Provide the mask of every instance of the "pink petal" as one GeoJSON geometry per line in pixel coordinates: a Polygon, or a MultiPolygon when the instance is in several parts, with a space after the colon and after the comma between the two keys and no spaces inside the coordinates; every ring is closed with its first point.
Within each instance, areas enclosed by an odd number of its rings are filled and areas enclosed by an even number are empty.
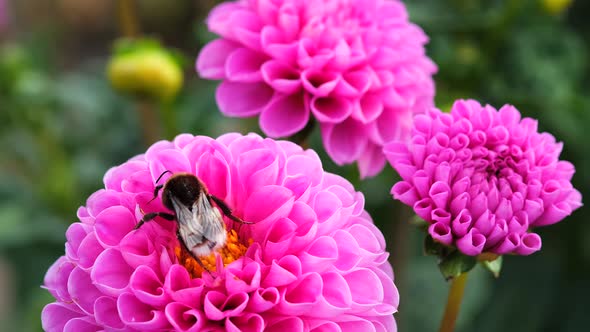
{"type": "Polygon", "coordinates": [[[558,202],[558,203],[550,205],[546,208],[542,215],[537,218],[531,225],[538,226],[544,226],[548,225],[553,224],[562,220],[567,216],[571,214],[572,210],[571,206],[566,202],[558,202]]]}
{"type": "Polygon", "coordinates": [[[271,100],[274,93],[273,89],[265,83],[241,83],[224,81],[219,86],[216,92],[216,100],[220,110],[224,114],[231,117],[247,117],[256,115],[262,111],[271,100]]]}
{"type": "Polygon", "coordinates": [[[225,39],[217,39],[204,46],[199,53],[196,62],[196,70],[200,77],[208,79],[225,79],[225,64],[230,54],[238,48],[238,44],[225,39]]]}
{"type": "Polygon", "coordinates": [[[95,265],[91,272],[91,278],[99,290],[108,295],[117,296],[123,292],[127,287],[129,283],[130,277],[133,271],[129,265],[124,260],[120,251],[112,248],[104,251],[97,257],[95,265]]]}
{"type": "Polygon", "coordinates": [[[271,60],[264,63],[261,68],[261,73],[264,81],[276,91],[286,94],[293,94],[300,90],[302,86],[299,73],[294,68],[290,67],[279,61],[271,60]]]}
{"type": "Polygon", "coordinates": [[[381,146],[377,145],[373,143],[369,142],[366,147],[365,151],[357,161],[361,179],[374,176],[378,174],[382,170],[386,163],[385,155],[383,155],[381,146]]]}
{"type": "Polygon", "coordinates": [[[129,288],[141,302],[160,308],[165,306],[170,300],[170,296],[164,290],[163,284],[156,273],[150,268],[146,266],[139,266],[135,271],[131,277],[129,288]]]}
{"type": "Polygon", "coordinates": [[[414,211],[418,216],[427,221],[431,221],[432,219],[431,214],[434,204],[430,198],[424,198],[414,203],[413,207],[414,211]]]}
{"type": "MultiPolygon", "coordinates": [[[[350,307],[353,301],[352,294],[349,288],[349,283],[341,274],[332,272],[333,273],[327,273],[322,275],[322,279],[325,286],[323,289],[322,295],[326,302],[335,308],[340,309],[334,313],[343,312],[350,307]]],[[[325,309],[322,314],[322,316],[326,314],[325,309]]]]}
{"type": "Polygon", "coordinates": [[[272,137],[284,137],[292,135],[303,129],[309,120],[309,107],[303,94],[294,94],[292,95],[278,95],[270,101],[262,111],[260,118],[260,125],[262,130],[268,135],[272,137]]]}
{"type": "Polygon", "coordinates": [[[505,238],[493,251],[498,254],[503,255],[503,254],[512,253],[517,248],[521,246],[521,239],[519,235],[515,233],[509,233],[505,238]]]}
{"type": "Polygon", "coordinates": [[[124,293],[118,298],[117,305],[120,317],[123,323],[130,327],[141,330],[153,330],[169,328],[170,324],[167,319],[163,311],[156,310],[151,306],[140,301],[130,293],[124,293]]]}
{"type": "Polygon", "coordinates": [[[371,81],[372,73],[368,70],[358,70],[344,73],[341,80],[340,80],[335,88],[334,93],[339,96],[353,98],[358,97],[365,93],[369,89],[371,85],[371,81]]]}
{"type": "Polygon", "coordinates": [[[446,245],[450,245],[453,241],[453,236],[451,232],[451,228],[443,222],[440,221],[430,225],[428,231],[435,241],[446,245]]]}
{"type": "Polygon", "coordinates": [[[322,123],[338,123],[343,122],[346,118],[350,116],[353,110],[353,107],[350,101],[346,99],[332,96],[328,96],[322,97],[316,96],[311,99],[311,110],[318,121],[322,123]]]}
{"type": "Polygon", "coordinates": [[[450,189],[447,183],[440,181],[436,181],[431,187],[429,191],[429,195],[437,207],[444,209],[446,208],[450,195],[450,189]]]}
{"type": "Polygon", "coordinates": [[[274,287],[267,288],[260,288],[255,291],[251,293],[247,308],[246,310],[250,312],[263,312],[269,310],[279,303],[280,299],[280,295],[278,290],[274,287]]]}
{"type": "Polygon", "coordinates": [[[220,320],[229,317],[238,316],[245,310],[248,300],[248,295],[243,292],[232,294],[226,297],[225,295],[216,291],[210,291],[205,295],[204,306],[204,312],[207,318],[213,320],[220,320]]]}
{"type": "Polygon", "coordinates": [[[452,228],[453,234],[457,237],[462,237],[466,235],[472,224],[472,219],[470,214],[467,209],[462,209],[452,222],[452,228]]]}
{"type": "Polygon", "coordinates": [[[352,114],[353,117],[358,120],[365,124],[371,123],[377,119],[382,113],[384,109],[381,92],[375,92],[373,93],[367,93],[362,96],[359,102],[355,107],[354,111],[352,114]]]}
{"type": "Polygon", "coordinates": [[[300,254],[299,257],[304,268],[303,272],[312,271],[319,272],[323,272],[323,270],[334,263],[337,259],[337,245],[332,237],[323,236],[318,238],[312,243],[308,249],[300,254]]]}
{"type": "Polygon", "coordinates": [[[96,236],[95,231],[87,235],[83,241],[82,241],[78,250],[79,261],[78,262],[79,266],[84,269],[90,269],[94,264],[98,256],[104,251],[104,247],[100,244],[96,236]]]}
{"type": "Polygon", "coordinates": [[[430,220],[442,222],[447,225],[450,225],[451,219],[451,215],[449,212],[442,208],[434,208],[431,213],[430,220]]]}
{"type": "Polygon", "coordinates": [[[304,331],[304,323],[301,318],[297,317],[289,317],[287,318],[280,318],[280,320],[276,320],[268,325],[267,326],[264,331],[269,332],[297,332],[304,331]]]}
{"type": "Polygon", "coordinates": [[[120,191],[123,181],[134,173],[141,170],[145,169],[146,165],[145,161],[131,161],[127,163],[126,167],[114,167],[108,170],[103,179],[104,184],[106,189],[115,190],[120,191]]]}
{"type": "Polygon", "coordinates": [[[279,170],[279,162],[276,155],[265,149],[257,149],[243,152],[238,158],[239,170],[237,171],[239,176],[242,180],[243,185],[246,192],[251,192],[265,186],[275,184],[277,181],[279,170]]]}
{"type": "Polygon", "coordinates": [[[252,83],[262,81],[262,76],[260,70],[263,63],[267,60],[264,55],[255,51],[245,48],[238,48],[229,55],[225,64],[225,71],[227,79],[234,82],[252,83]]]}
{"type": "Polygon", "coordinates": [[[276,260],[271,263],[268,273],[262,282],[262,287],[270,287],[274,286],[278,287],[290,284],[298,280],[298,278],[301,273],[301,264],[298,258],[294,256],[286,256],[277,262],[276,260]],[[295,266],[296,271],[294,268],[294,264],[299,266],[295,266]]]}
{"type": "Polygon", "coordinates": [[[107,247],[118,245],[123,238],[133,229],[136,223],[135,217],[127,208],[120,206],[113,206],[102,211],[96,218],[96,235],[101,244],[107,247]]]}
{"type": "Polygon", "coordinates": [[[68,321],[65,325],[63,331],[66,332],[91,332],[103,330],[93,322],[91,318],[87,317],[83,318],[75,318],[68,321]]]}
{"type": "Polygon", "coordinates": [[[472,229],[464,236],[456,240],[456,244],[458,249],[465,254],[471,256],[476,256],[482,252],[486,243],[486,239],[483,235],[472,229]]]}
{"type": "Polygon", "coordinates": [[[75,264],[69,261],[65,256],[61,256],[56,262],[51,265],[46,274],[44,278],[44,285],[53,296],[58,300],[66,302],[72,300],[68,291],[68,280],[71,274],[75,267],[75,264]]]}
{"type": "Polygon", "coordinates": [[[413,206],[414,204],[419,198],[413,186],[407,182],[403,181],[398,181],[393,187],[391,191],[395,199],[399,200],[407,205],[413,206]]]}
{"type": "Polygon", "coordinates": [[[165,309],[165,314],[168,320],[177,332],[178,331],[194,332],[201,331],[205,327],[206,319],[204,313],[198,310],[192,308],[180,303],[172,302],[167,305],[165,309]]]}
{"type": "Polygon", "coordinates": [[[292,193],[287,189],[282,187],[272,185],[274,186],[266,186],[259,189],[251,194],[246,203],[244,210],[244,219],[258,224],[250,226],[258,228],[262,227],[265,223],[273,220],[277,220],[280,216],[287,216],[289,213],[293,205],[292,193]],[[264,201],[264,205],[260,203],[264,201]]]}
{"type": "Polygon", "coordinates": [[[135,268],[143,265],[152,267],[156,266],[159,260],[159,254],[156,250],[152,238],[150,238],[148,231],[142,229],[138,231],[133,231],[126,236],[121,242],[120,247],[122,255],[125,260],[131,267],[135,268]]]}
{"type": "Polygon", "coordinates": [[[322,287],[323,287],[321,277],[315,273],[311,273],[301,278],[298,282],[297,282],[288,286],[287,290],[283,296],[282,301],[275,307],[278,312],[285,315],[294,316],[298,316],[308,314],[319,300],[322,287]]]}
{"type": "Polygon", "coordinates": [[[260,288],[261,275],[260,264],[257,262],[251,262],[238,269],[228,267],[227,272],[228,277],[225,279],[226,288],[230,289],[234,292],[244,292],[248,293],[260,288]]]}
{"type": "Polygon", "coordinates": [[[364,149],[367,143],[366,129],[361,123],[349,118],[343,122],[335,125],[329,124],[322,124],[321,129],[325,147],[328,153],[337,164],[340,165],[353,162],[357,159],[364,149]]]}
{"type": "Polygon", "coordinates": [[[94,304],[94,316],[98,324],[107,327],[114,329],[121,329],[125,327],[124,323],[120,319],[117,308],[116,299],[108,296],[104,296],[97,298],[94,304]]]}
{"type": "Polygon", "coordinates": [[[326,72],[313,69],[302,71],[301,80],[305,89],[312,95],[318,97],[323,97],[329,95],[336,87],[340,79],[340,75],[334,72],[326,72]]]}
{"type": "Polygon", "coordinates": [[[102,294],[93,284],[89,274],[77,266],[72,272],[68,280],[68,291],[72,298],[73,302],[77,304],[83,311],[89,315],[93,315],[95,302],[102,294]]]}
{"type": "Polygon", "coordinates": [[[250,313],[246,313],[246,314],[238,316],[226,318],[226,330],[233,332],[260,332],[264,331],[265,322],[263,318],[259,315],[250,313]]]}
{"type": "Polygon", "coordinates": [[[197,175],[206,185],[210,194],[220,198],[225,199],[227,204],[228,196],[231,190],[231,178],[229,166],[226,160],[221,158],[218,154],[204,153],[198,160],[195,165],[197,175]]]}
{"type": "Polygon", "coordinates": [[[83,314],[73,311],[66,305],[62,303],[50,303],[44,307],[42,313],[41,318],[43,330],[49,332],[62,332],[66,324],[71,320],[82,316],[83,314]]]}
{"type": "Polygon", "coordinates": [[[521,242],[520,246],[516,248],[515,252],[520,255],[529,255],[540,250],[542,245],[541,237],[535,233],[524,233],[521,237],[521,242]]]}
{"type": "Polygon", "coordinates": [[[170,294],[173,300],[188,306],[198,308],[202,305],[202,301],[201,296],[204,290],[203,282],[202,279],[196,279],[192,281],[191,277],[183,266],[174,263],[169,269],[165,279],[164,288],[166,293],[170,294]]]}
{"type": "Polygon", "coordinates": [[[344,276],[351,292],[352,300],[352,307],[360,309],[363,308],[370,308],[376,303],[382,303],[384,295],[384,290],[379,278],[374,272],[368,269],[359,269],[344,276]]]}

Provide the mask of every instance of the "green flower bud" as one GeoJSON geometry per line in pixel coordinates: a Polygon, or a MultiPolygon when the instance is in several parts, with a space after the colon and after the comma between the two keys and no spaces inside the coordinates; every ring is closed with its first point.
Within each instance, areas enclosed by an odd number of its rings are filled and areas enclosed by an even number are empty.
{"type": "Polygon", "coordinates": [[[574,0],[540,0],[541,4],[542,7],[544,11],[552,15],[559,15],[561,14],[570,7],[573,1],[574,0]]]}
{"type": "Polygon", "coordinates": [[[178,55],[162,47],[158,42],[151,40],[141,40],[135,41],[124,40],[117,42],[115,52],[108,65],[108,77],[113,87],[120,92],[137,96],[164,101],[173,99],[179,91],[183,82],[183,73],[178,55]]]}

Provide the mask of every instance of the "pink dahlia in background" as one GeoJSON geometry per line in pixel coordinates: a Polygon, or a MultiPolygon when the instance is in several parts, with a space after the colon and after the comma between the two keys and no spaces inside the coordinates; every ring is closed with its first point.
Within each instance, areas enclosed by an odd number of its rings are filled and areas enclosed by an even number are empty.
{"type": "Polygon", "coordinates": [[[51,266],[45,277],[45,286],[57,300],[45,307],[42,314],[43,328],[47,331],[173,331],[396,331],[393,315],[398,305],[398,296],[383,237],[364,209],[363,195],[355,191],[351,184],[339,176],[324,172],[319,157],[311,150],[303,150],[293,143],[262,138],[256,135],[227,134],[216,139],[201,136],[179,135],[173,142],[161,141],[150,147],[146,153],[108,171],[104,179],[105,188],[94,193],[77,213],[80,221],[72,224],[66,234],[65,254],[51,266]],[[196,262],[180,250],[175,235],[176,223],[158,218],[134,230],[144,213],[167,211],[159,199],[152,201],[155,179],[165,170],[194,173],[207,185],[210,193],[224,200],[236,215],[254,224],[233,224],[227,217],[228,244],[212,257],[201,257],[212,273],[203,273],[196,262]]]}
{"type": "Polygon", "coordinates": [[[430,223],[428,231],[435,241],[451,246],[455,246],[464,254],[472,256],[483,253],[528,255],[541,249],[541,239],[531,228],[557,223],[581,206],[581,194],[572,185],[570,181],[576,169],[570,162],[559,160],[562,143],[557,143],[551,134],[537,132],[537,121],[530,118],[523,118],[513,106],[505,105],[499,111],[489,105],[483,106],[473,100],[461,100],[454,104],[449,115],[436,109],[415,117],[411,143],[393,142],[387,145],[384,150],[387,158],[403,179],[392,187],[392,193],[395,198],[412,207],[418,216],[430,223]]]}
{"type": "Polygon", "coordinates": [[[243,0],[223,3],[214,8],[207,21],[209,29],[222,37],[207,44],[198,56],[196,68],[202,78],[222,80],[215,95],[220,109],[226,116],[245,117],[260,115],[260,127],[270,137],[285,137],[299,132],[314,118],[320,125],[326,151],[338,165],[357,162],[362,177],[377,174],[386,163],[381,149],[385,142],[405,137],[409,132],[413,114],[425,111],[433,105],[434,85],[431,75],[436,72],[436,66],[425,55],[424,45],[429,40],[421,29],[408,21],[408,14],[402,2],[395,0],[243,0]]]}
{"type": "Polygon", "coordinates": [[[7,6],[5,0],[0,0],[0,33],[2,33],[4,29],[8,24],[7,6]]]}

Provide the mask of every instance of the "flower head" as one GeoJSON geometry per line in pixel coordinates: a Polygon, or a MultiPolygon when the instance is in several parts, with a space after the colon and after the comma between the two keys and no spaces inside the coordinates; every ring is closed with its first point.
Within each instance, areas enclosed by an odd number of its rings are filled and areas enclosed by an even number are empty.
{"type": "Polygon", "coordinates": [[[44,308],[42,316],[45,331],[77,331],[95,329],[115,330],[238,331],[277,331],[286,327],[299,331],[316,331],[339,328],[344,331],[395,330],[394,313],[399,302],[383,237],[363,208],[364,198],[343,178],[324,172],[318,156],[311,150],[303,150],[293,143],[262,138],[256,135],[227,134],[216,139],[201,136],[179,135],[173,142],[161,141],[150,147],[146,153],[110,170],[104,177],[105,188],[93,194],[78,212],[80,222],[72,223],[66,234],[65,254],[52,265],[45,277],[45,286],[57,300],[44,308]],[[209,193],[225,201],[234,215],[254,224],[238,224],[225,217],[228,234],[226,245],[212,256],[199,258],[211,273],[205,273],[192,257],[181,249],[175,235],[176,223],[158,217],[134,231],[135,226],[145,213],[167,211],[159,199],[152,200],[156,178],[165,171],[194,173],[208,188],[209,193]]]}
{"type": "Polygon", "coordinates": [[[260,128],[270,137],[284,137],[300,132],[313,117],[319,123],[326,151],[337,164],[357,162],[362,176],[376,175],[386,163],[381,146],[391,139],[404,137],[409,131],[413,114],[431,108],[434,94],[434,84],[431,76],[437,68],[425,55],[424,44],[429,40],[421,29],[408,21],[408,15],[402,2],[381,0],[256,0],[242,0],[219,4],[211,13],[207,21],[209,29],[221,36],[204,47],[197,58],[196,69],[203,78],[224,80],[218,88],[216,96],[220,111],[229,116],[244,117],[259,115],[260,128]]]}
{"type": "Polygon", "coordinates": [[[563,143],[557,143],[551,134],[537,132],[537,121],[530,118],[523,118],[513,106],[505,105],[499,111],[488,105],[483,106],[472,100],[455,102],[449,115],[436,109],[415,117],[411,143],[392,142],[385,147],[385,155],[403,179],[392,187],[392,193],[395,198],[412,207],[418,216],[430,223],[428,231],[435,241],[448,245],[456,246],[464,254],[473,256],[483,253],[528,255],[541,249],[541,238],[530,228],[557,223],[581,205],[581,195],[570,183],[576,169],[570,162],[558,160],[563,143]]]}

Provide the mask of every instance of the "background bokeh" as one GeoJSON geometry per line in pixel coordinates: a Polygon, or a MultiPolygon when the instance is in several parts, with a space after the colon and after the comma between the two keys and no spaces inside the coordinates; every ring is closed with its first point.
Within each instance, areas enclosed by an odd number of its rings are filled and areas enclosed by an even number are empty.
{"type": "MultiPolygon", "coordinates": [[[[141,32],[183,52],[189,60],[185,70],[185,84],[180,96],[166,107],[173,121],[163,130],[157,108],[119,95],[111,89],[104,71],[115,39],[121,36],[117,0],[0,0],[0,331],[41,331],[40,310],[53,298],[40,286],[48,266],[64,252],[65,230],[76,218],[76,210],[88,196],[101,187],[104,171],[145,150],[150,139],[172,134],[170,130],[215,136],[230,131],[258,131],[256,119],[245,120],[222,118],[213,99],[216,83],[199,80],[191,67],[200,47],[212,38],[202,21],[216,0],[171,1],[139,0],[137,8],[141,32]],[[155,121],[146,121],[146,111],[155,121]]],[[[438,108],[448,109],[454,99],[470,97],[495,106],[512,103],[525,115],[539,118],[541,130],[549,131],[566,144],[561,157],[573,162],[578,170],[573,182],[586,198],[590,193],[590,0],[417,0],[406,1],[412,20],[422,26],[432,39],[427,50],[440,69],[436,76],[438,108]]],[[[479,268],[470,275],[457,331],[584,331],[589,327],[588,304],[590,293],[590,212],[583,207],[563,222],[541,230],[543,250],[529,257],[505,257],[502,275],[496,280],[479,268]]],[[[389,189],[397,177],[389,168],[376,178],[360,181],[356,166],[337,167],[324,155],[317,129],[309,145],[321,153],[326,169],[348,177],[366,196],[367,208],[386,236],[402,300],[397,317],[401,331],[436,331],[449,290],[431,257],[422,256],[422,235],[406,223],[412,213],[390,198],[389,189]]]]}

